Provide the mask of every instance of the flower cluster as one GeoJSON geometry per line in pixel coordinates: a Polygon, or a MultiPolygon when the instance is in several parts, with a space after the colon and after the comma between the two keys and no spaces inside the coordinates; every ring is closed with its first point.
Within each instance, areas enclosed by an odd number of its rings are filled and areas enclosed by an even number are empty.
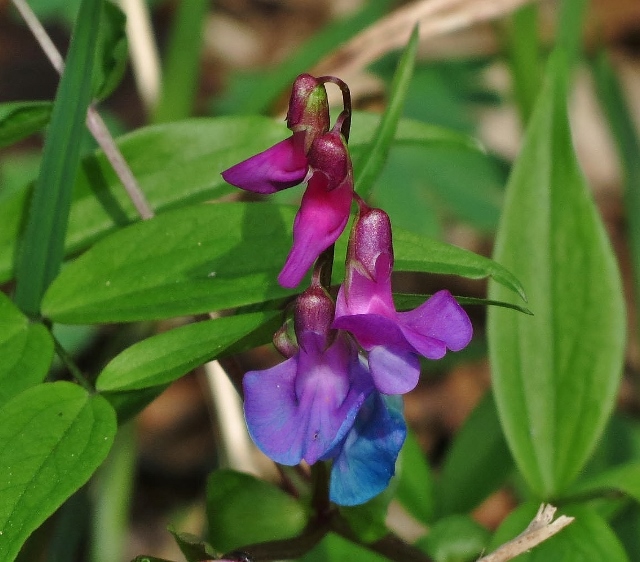
{"type": "Polygon", "coordinates": [[[448,291],[439,291],[414,311],[397,312],[392,299],[391,278],[394,261],[391,225],[386,212],[370,207],[354,193],[352,165],[347,146],[350,112],[347,86],[334,77],[315,78],[303,73],[294,84],[286,121],[293,136],[229,169],[222,174],[226,181],[248,191],[269,194],[305,182],[307,186],[293,227],[293,245],[278,279],[283,287],[295,288],[316,261],[310,286],[295,301],[292,335],[285,326],[274,336],[274,343],[287,360],[267,370],[249,372],[244,376],[245,415],[250,434],[259,448],[275,461],[287,465],[331,460],[330,499],[341,505],[356,505],[367,501],[385,489],[394,472],[396,460],[406,435],[401,396],[416,386],[420,372],[419,356],[439,360],[448,350],[456,351],[466,347],[473,333],[468,316],[448,291]],[[352,201],[359,205],[348,243],[345,279],[334,302],[322,282],[322,253],[336,241],[348,222],[352,201]],[[342,88],[345,108],[331,129],[325,83],[334,82],[342,88]]]}

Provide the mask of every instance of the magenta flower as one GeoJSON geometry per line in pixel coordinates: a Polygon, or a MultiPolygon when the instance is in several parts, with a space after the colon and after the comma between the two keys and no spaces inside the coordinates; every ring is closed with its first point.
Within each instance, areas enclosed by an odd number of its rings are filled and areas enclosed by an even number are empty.
{"type": "Polygon", "coordinates": [[[348,249],[346,278],[338,293],[335,320],[332,327],[350,331],[362,347],[368,351],[370,371],[376,388],[384,394],[403,394],[414,388],[418,381],[420,372],[418,354],[430,359],[441,359],[447,350],[458,351],[468,344],[472,336],[472,326],[466,313],[448,291],[439,291],[416,309],[406,312],[397,312],[392,298],[391,275],[394,261],[390,222],[387,214],[379,209],[372,209],[359,200],[360,212],[352,230],[348,249]]]}
{"type": "Polygon", "coordinates": [[[326,93],[322,80],[303,74],[298,77],[292,91],[287,118],[288,127],[294,133],[291,137],[248,159],[222,172],[222,176],[228,183],[255,193],[270,194],[308,181],[308,186],[302,199],[300,210],[296,216],[293,231],[293,245],[278,279],[282,286],[292,288],[298,285],[317,257],[339,238],[348,220],[353,190],[353,176],[350,159],[342,129],[350,114],[350,109],[345,109],[330,132],[326,93]]]}

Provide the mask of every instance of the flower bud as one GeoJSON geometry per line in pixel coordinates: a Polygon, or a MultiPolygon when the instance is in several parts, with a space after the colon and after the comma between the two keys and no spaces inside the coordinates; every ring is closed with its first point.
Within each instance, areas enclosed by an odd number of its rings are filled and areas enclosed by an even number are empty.
{"type": "Polygon", "coordinates": [[[380,209],[369,207],[360,201],[360,210],[352,228],[348,250],[347,263],[373,279],[390,275],[393,265],[394,257],[393,253],[391,223],[387,213],[380,209]]]}
{"type": "Polygon", "coordinates": [[[311,332],[326,337],[328,337],[334,317],[334,303],[325,290],[320,285],[312,285],[301,294],[296,301],[295,312],[295,330],[298,337],[298,343],[301,344],[303,339],[304,334],[311,332]]]}
{"type": "Polygon", "coordinates": [[[287,116],[287,127],[294,133],[301,131],[305,133],[305,152],[309,149],[315,137],[324,133],[329,130],[329,106],[326,91],[324,84],[309,74],[302,74],[297,77],[292,89],[287,116]]]}
{"type": "Polygon", "coordinates": [[[351,162],[347,147],[341,134],[337,131],[333,130],[315,138],[307,155],[309,165],[312,169],[323,172],[329,180],[328,189],[330,191],[341,185],[351,173],[351,162]]]}

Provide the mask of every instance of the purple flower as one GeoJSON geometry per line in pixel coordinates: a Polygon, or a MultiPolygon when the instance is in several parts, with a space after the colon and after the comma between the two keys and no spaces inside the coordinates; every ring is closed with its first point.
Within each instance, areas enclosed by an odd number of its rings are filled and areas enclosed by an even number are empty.
{"type": "Polygon", "coordinates": [[[321,81],[308,75],[300,75],[294,85],[287,118],[288,127],[294,132],[291,137],[252,157],[222,172],[225,181],[240,188],[260,194],[270,194],[308,181],[308,186],[303,196],[300,209],[295,219],[293,230],[293,245],[278,279],[281,285],[288,288],[296,287],[319,255],[339,238],[348,221],[353,191],[353,175],[350,158],[342,131],[343,125],[350,115],[349,110],[345,110],[338,119],[333,129],[329,132],[329,115],[325,88],[321,81]]]}
{"type": "Polygon", "coordinates": [[[294,355],[275,367],[262,371],[250,371],[244,376],[245,415],[250,435],[261,450],[276,462],[287,465],[294,465],[304,460],[311,465],[334,449],[351,428],[361,405],[373,389],[370,373],[359,357],[357,347],[346,335],[330,328],[334,310],[332,300],[321,287],[313,285],[298,298],[295,316],[295,327],[298,349],[294,355]]]}
{"type": "Polygon", "coordinates": [[[444,290],[436,293],[422,305],[409,312],[397,312],[392,299],[391,280],[394,259],[389,217],[383,210],[370,208],[359,200],[360,212],[352,230],[348,249],[346,278],[338,293],[335,320],[332,327],[350,331],[362,347],[369,352],[369,365],[376,389],[385,394],[403,394],[414,388],[418,381],[420,372],[418,354],[430,359],[439,359],[445,355],[447,349],[458,351],[468,344],[472,336],[472,327],[468,316],[449,292],[444,290]]]}
{"type": "Polygon", "coordinates": [[[406,435],[406,429],[401,411],[401,398],[384,397],[375,391],[366,360],[359,353],[358,347],[347,333],[330,329],[335,311],[331,299],[318,284],[314,284],[297,299],[295,317],[296,344],[286,333],[286,328],[276,334],[277,347],[290,357],[282,363],[268,370],[248,372],[244,377],[245,415],[250,435],[259,448],[272,459],[282,464],[293,465],[303,460],[310,464],[333,459],[330,484],[330,500],[342,505],[356,505],[367,501],[385,489],[394,473],[396,460],[406,435]]]}
{"type": "Polygon", "coordinates": [[[337,240],[347,224],[353,195],[353,176],[350,159],[344,139],[339,131],[339,122],[333,130],[315,140],[310,150],[310,160],[316,167],[309,181],[293,226],[293,244],[284,266],[278,277],[279,282],[283,287],[292,288],[298,285],[308,270],[321,253],[337,240]]]}

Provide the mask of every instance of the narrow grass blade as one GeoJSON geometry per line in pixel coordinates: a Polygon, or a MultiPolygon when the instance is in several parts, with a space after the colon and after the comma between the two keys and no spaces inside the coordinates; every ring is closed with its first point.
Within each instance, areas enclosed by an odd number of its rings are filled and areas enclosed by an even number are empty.
{"type": "Polygon", "coordinates": [[[367,200],[375,182],[383,167],[394,138],[397,125],[402,113],[409,85],[413,72],[419,37],[417,25],[413,31],[406,48],[400,60],[392,82],[389,103],[376,132],[371,149],[364,160],[355,163],[361,165],[355,171],[356,176],[355,189],[363,199],[367,200]]]}
{"type": "Polygon", "coordinates": [[[73,35],[66,64],[52,112],[50,128],[45,143],[42,163],[31,201],[28,220],[16,272],[17,284],[15,298],[17,304],[26,314],[34,316],[38,314],[42,296],[48,285],[57,274],[63,258],[65,237],[73,187],[80,158],[80,140],[91,95],[94,56],[100,21],[101,9],[101,0],[83,0],[81,5],[73,35]]]}

